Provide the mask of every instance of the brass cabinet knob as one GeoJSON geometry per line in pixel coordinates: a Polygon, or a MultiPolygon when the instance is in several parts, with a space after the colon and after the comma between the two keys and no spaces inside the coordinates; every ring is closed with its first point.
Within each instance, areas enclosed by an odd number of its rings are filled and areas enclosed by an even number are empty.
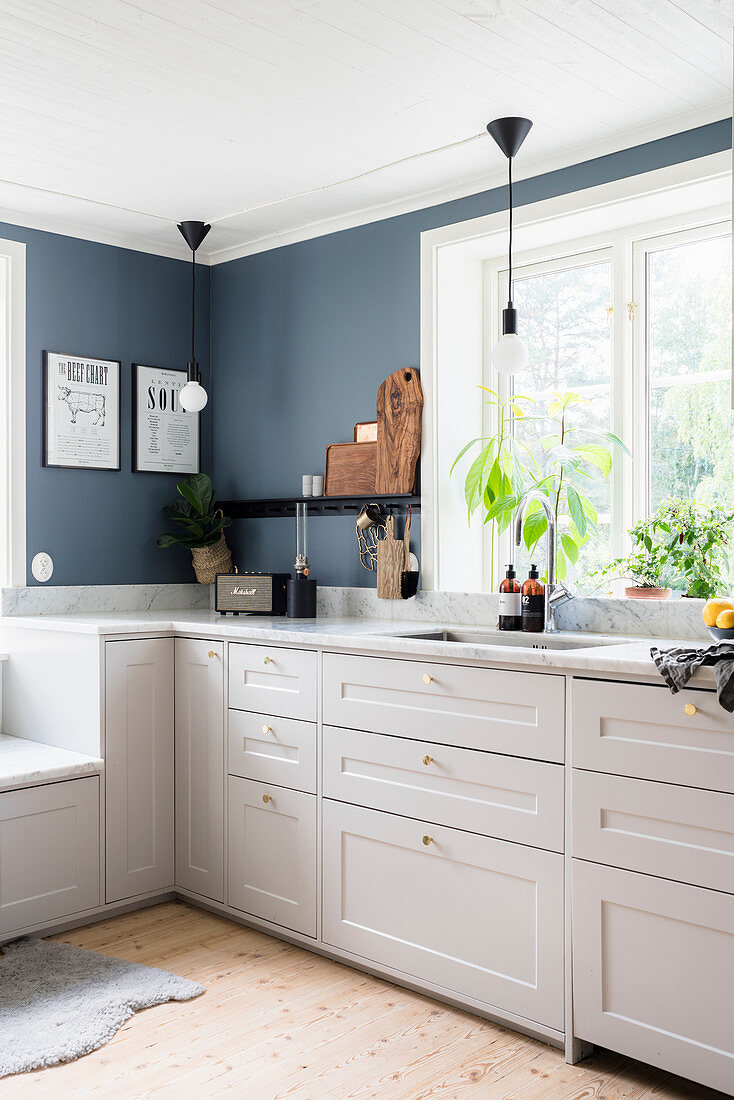
{"type": "Polygon", "coordinates": [[[208,655],[209,659],[213,659],[217,657],[218,656],[217,652],[213,650],[208,650],[208,655]]]}
{"type": "Polygon", "coordinates": [[[263,803],[267,804],[273,801],[273,797],[268,794],[263,794],[262,799],[263,803]]]}
{"type": "Polygon", "coordinates": [[[271,663],[274,663],[273,658],[269,657],[270,656],[265,656],[264,659],[264,664],[267,665],[271,663]]]}
{"type": "Polygon", "coordinates": [[[697,707],[691,703],[687,703],[684,707],[684,711],[686,715],[690,717],[694,716],[697,712],[697,707]]]}
{"type": "Polygon", "coordinates": [[[422,838],[422,843],[426,846],[430,845],[433,841],[432,837],[428,835],[424,835],[422,838]]]}
{"type": "Polygon", "coordinates": [[[428,685],[433,682],[433,677],[426,673],[422,675],[422,680],[424,684],[428,685]]]}
{"type": "Polygon", "coordinates": [[[269,724],[264,724],[262,728],[263,735],[264,734],[268,734],[272,732],[272,728],[269,724]]]}
{"type": "Polygon", "coordinates": [[[433,763],[435,759],[427,754],[423,756],[422,761],[423,765],[427,766],[433,763]]]}

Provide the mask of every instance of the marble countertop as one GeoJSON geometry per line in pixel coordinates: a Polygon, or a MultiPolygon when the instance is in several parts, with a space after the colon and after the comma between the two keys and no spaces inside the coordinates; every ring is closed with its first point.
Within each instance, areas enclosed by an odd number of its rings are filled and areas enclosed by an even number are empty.
{"type": "Polygon", "coordinates": [[[0,791],[61,779],[75,778],[101,772],[104,766],[103,760],[86,756],[75,752],[5,734],[0,734],[0,791]]]}
{"type": "MultiPolygon", "coordinates": [[[[0,619],[0,627],[71,631],[106,636],[158,633],[194,634],[212,638],[249,641],[259,643],[283,643],[391,654],[417,655],[426,658],[447,658],[480,662],[507,667],[526,667],[573,672],[596,671],[624,676],[643,676],[659,680],[659,674],[650,656],[651,644],[664,648],[675,645],[706,646],[703,641],[590,634],[574,634],[568,636],[589,642],[587,646],[570,650],[542,650],[494,645],[483,642],[455,642],[405,637],[410,634],[424,634],[444,629],[488,633],[490,628],[458,624],[402,621],[398,622],[359,616],[349,618],[328,616],[305,620],[253,616],[223,617],[212,611],[195,609],[33,616],[11,616],[0,619]]],[[[696,683],[713,682],[713,671],[705,669],[696,674],[696,683]]]]}

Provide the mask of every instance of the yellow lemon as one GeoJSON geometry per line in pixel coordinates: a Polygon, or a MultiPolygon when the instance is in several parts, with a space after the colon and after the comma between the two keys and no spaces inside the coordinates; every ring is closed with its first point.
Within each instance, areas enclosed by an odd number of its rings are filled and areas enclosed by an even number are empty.
{"type": "Polygon", "coordinates": [[[721,598],[717,598],[708,601],[703,609],[703,618],[705,625],[710,626],[717,625],[717,619],[721,613],[734,609],[734,604],[727,599],[721,598]]]}
{"type": "Polygon", "coordinates": [[[734,629],[734,609],[727,609],[720,612],[716,619],[716,626],[721,629],[734,629]]]}

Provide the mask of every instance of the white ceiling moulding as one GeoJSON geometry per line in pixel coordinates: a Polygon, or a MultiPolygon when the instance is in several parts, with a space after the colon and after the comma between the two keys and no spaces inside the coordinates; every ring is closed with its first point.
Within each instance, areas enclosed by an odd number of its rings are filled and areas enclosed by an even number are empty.
{"type": "MultiPolygon", "coordinates": [[[[399,200],[372,206],[334,217],[329,217],[279,232],[265,235],[251,241],[218,249],[213,247],[208,251],[209,263],[214,265],[277,248],[453,201],[506,185],[506,170],[503,164],[494,165],[491,147],[485,132],[477,135],[477,142],[486,143],[488,171],[439,189],[419,191],[399,200]]],[[[516,182],[562,169],[720,121],[731,114],[730,100],[722,100],[705,109],[677,115],[659,123],[625,131],[612,138],[569,148],[554,155],[540,158],[517,166],[516,182]]],[[[247,212],[213,220],[214,227],[227,225],[228,221],[245,216],[247,212]]],[[[276,204],[287,204],[291,199],[285,197],[276,204]]]]}
{"type": "MultiPolygon", "coordinates": [[[[483,131],[474,138],[463,139],[450,146],[421,153],[303,193],[286,195],[241,211],[212,218],[213,231],[205,247],[196,255],[202,265],[216,264],[468,197],[506,184],[504,165],[495,157],[487,136],[483,131]],[[427,161],[442,158],[447,162],[445,174],[453,182],[438,188],[418,188],[415,183],[427,161]],[[453,169],[457,158],[476,163],[477,157],[487,164],[487,172],[458,175],[453,169]],[[365,202],[366,190],[362,181],[369,181],[371,191],[402,192],[402,197],[381,202],[365,202]],[[285,221],[292,223],[283,229],[273,227],[285,221]]],[[[189,260],[176,231],[180,210],[166,216],[0,180],[0,222],[176,259],[189,260]]],[[[570,147],[555,154],[523,162],[516,181],[552,172],[718,121],[730,115],[730,102],[723,100],[701,110],[676,115],[658,123],[620,132],[612,138],[570,147]]]]}

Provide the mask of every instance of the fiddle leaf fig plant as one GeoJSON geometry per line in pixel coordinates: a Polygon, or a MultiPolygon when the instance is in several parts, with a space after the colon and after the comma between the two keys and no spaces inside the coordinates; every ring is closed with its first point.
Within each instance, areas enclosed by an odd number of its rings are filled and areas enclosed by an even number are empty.
{"type": "Polygon", "coordinates": [[[178,533],[166,532],[157,537],[157,547],[165,548],[178,543],[192,549],[212,546],[219,541],[223,529],[232,525],[232,519],[223,515],[222,511],[216,506],[217,494],[213,491],[210,479],[204,472],[187,477],[176,486],[181,499],[165,507],[164,511],[170,520],[182,529],[178,533]]]}

